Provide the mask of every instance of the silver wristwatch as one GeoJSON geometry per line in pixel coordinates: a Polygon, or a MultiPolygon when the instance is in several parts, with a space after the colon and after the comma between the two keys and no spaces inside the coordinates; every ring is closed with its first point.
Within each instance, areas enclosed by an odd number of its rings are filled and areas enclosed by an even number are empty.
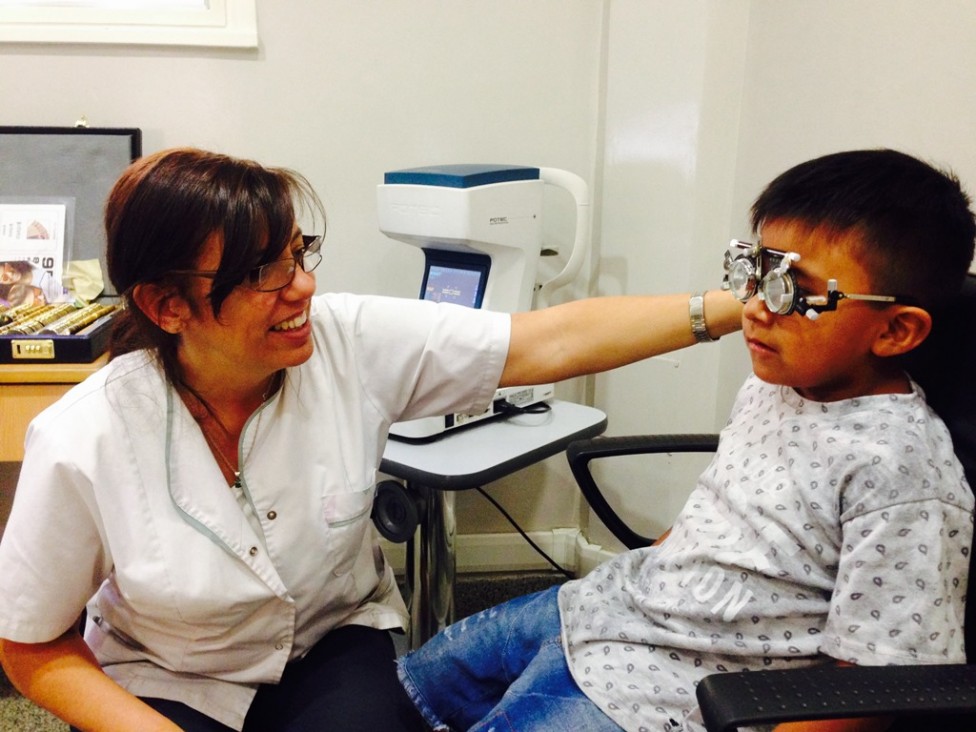
{"type": "Polygon", "coordinates": [[[704,293],[700,292],[691,295],[689,302],[689,314],[691,329],[695,339],[699,343],[713,342],[719,340],[710,335],[707,330],[704,314],[704,293]]]}

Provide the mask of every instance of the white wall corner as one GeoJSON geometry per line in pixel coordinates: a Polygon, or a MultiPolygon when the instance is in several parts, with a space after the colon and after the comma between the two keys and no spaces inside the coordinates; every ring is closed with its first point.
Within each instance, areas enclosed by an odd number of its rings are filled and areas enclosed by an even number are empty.
{"type": "MultiPolygon", "coordinates": [[[[497,533],[493,534],[470,534],[457,537],[457,573],[492,572],[545,571],[554,568],[532,548],[521,535],[514,533],[497,533]]],[[[588,542],[578,528],[558,528],[546,531],[528,532],[528,536],[560,566],[581,576],[613,556],[615,552],[588,542]]],[[[388,560],[398,574],[402,574],[405,566],[405,544],[393,544],[382,539],[381,544],[388,560]]]]}

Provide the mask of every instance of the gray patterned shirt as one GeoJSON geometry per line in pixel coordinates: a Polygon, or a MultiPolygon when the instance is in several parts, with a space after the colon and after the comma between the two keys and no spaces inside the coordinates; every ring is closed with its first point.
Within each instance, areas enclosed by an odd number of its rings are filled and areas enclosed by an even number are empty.
{"type": "Polygon", "coordinates": [[[790,388],[767,384],[752,375],[741,389],[714,459],[701,476],[666,541],[658,546],[624,553],[562,588],[559,597],[565,649],[572,674],[586,695],[626,730],[701,730],[694,688],[701,677],[714,672],[805,665],[833,658],[866,665],[964,662],[962,625],[973,524],[973,498],[944,425],[927,406],[917,386],[912,394],[887,394],[826,403],[807,401],[790,388]]]}

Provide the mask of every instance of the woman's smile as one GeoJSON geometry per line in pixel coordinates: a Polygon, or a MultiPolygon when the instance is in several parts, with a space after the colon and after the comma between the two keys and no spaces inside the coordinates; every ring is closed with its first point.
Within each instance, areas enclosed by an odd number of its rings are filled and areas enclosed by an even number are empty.
{"type": "Polygon", "coordinates": [[[277,332],[290,331],[299,328],[308,322],[308,313],[306,309],[296,316],[272,326],[271,330],[277,332]]]}

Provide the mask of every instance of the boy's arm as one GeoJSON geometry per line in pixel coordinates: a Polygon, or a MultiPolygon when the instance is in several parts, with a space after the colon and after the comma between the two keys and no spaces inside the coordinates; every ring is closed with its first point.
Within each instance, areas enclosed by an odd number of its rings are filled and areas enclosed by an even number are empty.
{"type": "Polygon", "coordinates": [[[87,645],[75,629],[48,643],[21,643],[0,639],[0,660],[10,681],[21,694],[78,729],[106,732],[134,730],[145,730],[151,732],[179,732],[180,728],[118,685],[103,672],[87,645]]]}

